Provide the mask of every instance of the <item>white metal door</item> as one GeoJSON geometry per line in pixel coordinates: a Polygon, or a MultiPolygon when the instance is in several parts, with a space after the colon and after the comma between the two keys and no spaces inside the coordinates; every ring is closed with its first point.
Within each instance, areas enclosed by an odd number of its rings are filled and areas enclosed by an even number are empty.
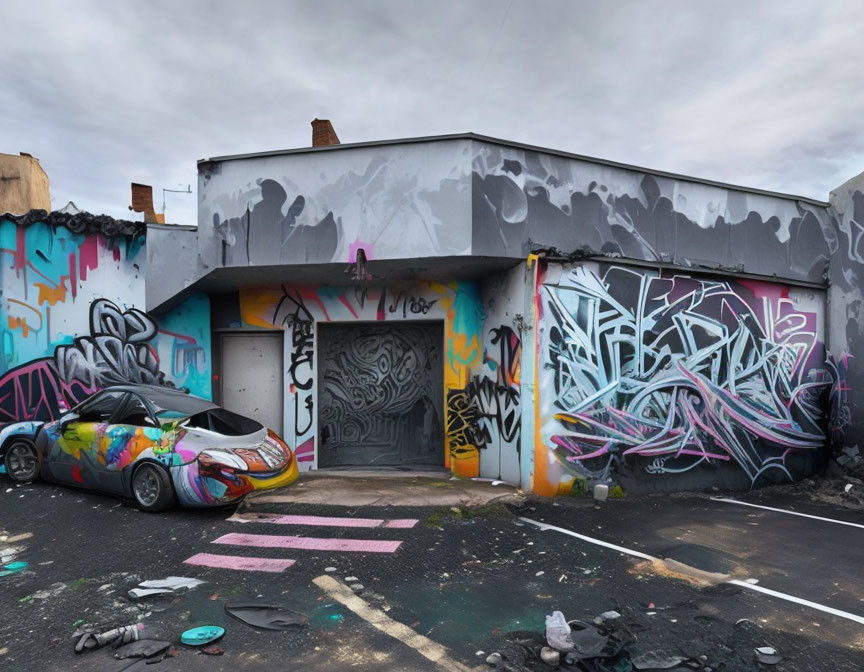
{"type": "Polygon", "coordinates": [[[281,435],[283,430],[283,380],[284,376],[283,361],[283,335],[268,333],[244,333],[240,334],[226,334],[222,336],[222,405],[229,410],[256,420],[281,435]]]}

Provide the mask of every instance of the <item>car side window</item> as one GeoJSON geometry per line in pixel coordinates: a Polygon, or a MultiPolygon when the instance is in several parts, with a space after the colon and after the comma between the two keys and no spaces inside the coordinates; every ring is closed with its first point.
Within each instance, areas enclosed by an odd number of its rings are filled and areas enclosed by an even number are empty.
{"type": "Polygon", "coordinates": [[[130,397],[125,406],[121,415],[113,422],[116,424],[123,424],[139,426],[155,426],[155,422],[153,421],[147,408],[142,399],[137,394],[130,394],[130,397]]]}
{"type": "Polygon", "coordinates": [[[84,405],[78,413],[79,421],[86,422],[107,422],[116,409],[126,393],[124,392],[112,392],[108,391],[100,394],[84,405]]]}

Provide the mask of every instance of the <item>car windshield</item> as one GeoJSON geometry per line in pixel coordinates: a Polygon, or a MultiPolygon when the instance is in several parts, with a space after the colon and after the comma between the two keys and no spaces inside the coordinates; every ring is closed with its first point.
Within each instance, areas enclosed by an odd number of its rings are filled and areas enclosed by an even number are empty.
{"type": "Polygon", "coordinates": [[[147,391],[142,393],[153,407],[157,417],[170,417],[174,418],[187,417],[216,408],[216,404],[207,400],[177,391],[167,389],[163,391],[157,389],[147,391]]]}

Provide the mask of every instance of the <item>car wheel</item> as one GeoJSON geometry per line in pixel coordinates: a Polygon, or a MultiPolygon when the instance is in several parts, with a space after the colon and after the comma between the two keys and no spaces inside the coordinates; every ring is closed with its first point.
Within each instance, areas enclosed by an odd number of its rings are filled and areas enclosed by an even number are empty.
{"type": "Polygon", "coordinates": [[[32,442],[23,440],[15,440],[8,448],[5,454],[4,463],[7,475],[14,481],[22,484],[31,483],[38,477],[41,466],[41,456],[32,442]]]}
{"type": "Polygon", "coordinates": [[[137,468],[133,474],[132,481],[132,492],[139,509],[149,512],[156,512],[166,510],[174,504],[174,495],[173,488],[169,474],[162,468],[152,463],[145,463],[137,468]]]}

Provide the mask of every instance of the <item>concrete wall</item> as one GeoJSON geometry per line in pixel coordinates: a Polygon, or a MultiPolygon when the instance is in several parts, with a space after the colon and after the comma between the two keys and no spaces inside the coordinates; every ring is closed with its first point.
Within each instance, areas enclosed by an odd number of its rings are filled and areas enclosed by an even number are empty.
{"type": "Polygon", "coordinates": [[[147,307],[160,305],[182,290],[192,284],[197,277],[197,228],[188,226],[148,224],[146,230],[147,242],[146,249],[147,253],[146,294],[147,307]]]}
{"type": "Polygon", "coordinates": [[[20,215],[35,209],[50,211],[51,207],[49,180],[47,175],[37,159],[31,156],[23,155],[17,156],[0,153],[0,214],[7,213],[20,215]]]}
{"type": "Polygon", "coordinates": [[[841,465],[858,471],[863,465],[859,448],[864,441],[864,172],[832,191],[830,198],[835,224],[835,235],[831,242],[832,249],[829,297],[829,349],[832,355],[830,363],[834,369],[836,383],[832,391],[830,437],[834,453],[841,465]]]}
{"type": "Polygon", "coordinates": [[[825,206],[793,199],[757,194],[549,154],[475,141],[472,154],[473,255],[522,257],[537,250],[552,248],[560,254],[579,258],[602,255],[673,264],[677,266],[727,270],[798,281],[824,283],[834,234],[832,220],[825,206]]]}
{"type": "Polygon", "coordinates": [[[470,158],[466,142],[446,142],[359,148],[208,163],[199,166],[199,269],[227,266],[353,262],[360,248],[370,260],[431,257],[470,254],[470,158]]]}
{"type": "Polygon", "coordinates": [[[143,312],[146,257],[144,236],[107,234],[120,228],[113,220],[101,223],[104,233],[69,222],[70,228],[27,219],[26,224],[6,218],[0,220],[0,327],[2,331],[0,371],[0,421],[53,418],[58,416],[61,401],[70,406],[94,391],[112,383],[133,382],[185,386],[198,395],[210,396],[210,353],[209,302],[206,297],[192,297],[174,311],[157,320],[143,312]]]}
{"type": "Polygon", "coordinates": [[[525,265],[520,263],[509,271],[489,276],[481,282],[481,295],[484,309],[482,362],[464,390],[465,402],[473,410],[480,461],[480,476],[505,480],[517,484],[523,480],[521,463],[523,455],[522,422],[522,359],[525,317],[530,315],[530,300],[526,307],[527,290],[525,265]]]}

